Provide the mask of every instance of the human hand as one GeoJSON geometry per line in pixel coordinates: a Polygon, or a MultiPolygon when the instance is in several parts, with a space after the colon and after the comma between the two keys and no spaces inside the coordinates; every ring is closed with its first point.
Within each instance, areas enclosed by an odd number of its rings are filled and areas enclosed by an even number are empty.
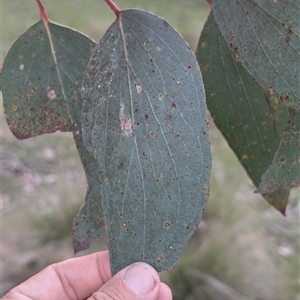
{"type": "Polygon", "coordinates": [[[14,288],[1,299],[4,300],[53,300],[57,299],[62,300],[163,300],[172,300],[172,296],[170,288],[165,284],[160,282],[157,272],[149,265],[145,263],[135,263],[125,268],[112,277],[110,267],[108,251],[104,251],[81,257],[74,258],[58,263],[49,266],[37,274],[18,286],[14,288]]]}

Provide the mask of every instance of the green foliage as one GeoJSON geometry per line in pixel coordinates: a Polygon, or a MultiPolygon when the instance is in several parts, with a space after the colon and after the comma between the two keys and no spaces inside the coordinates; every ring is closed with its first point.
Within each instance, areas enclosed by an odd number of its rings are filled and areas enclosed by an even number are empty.
{"type": "Polygon", "coordinates": [[[259,192],[264,193],[271,193],[276,190],[282,186],[291,186],[291,187],[300,185],[300,180],[299,176],[300,170],[300,112],[293,109],[289,107],[288,114],[287,126],[282,136],[282,139],[278,149],[272,163],[266,172],[262,177],[259,187],[259,192]]]}
{"type": "MultiPolygon", "coordinates": [[[[256,186],[258,187],[261,176],[271,163],[279,145],[287,119],[287,114],[288,108],[280,102],[278,97],[270,96],[251,76],[235,58],[234,54],[230,52],[224,39],[211,12],[205,25],[202,31],[197,50],[197,56],[202,72],[206,91],[208,108],[215,123],[223,135],[256,186]]],[[[288,199],[289,192],[288,189],[281,189],[269,194],[263,195],[267,201],[284,214],[288,199]]]]}
{"type": "Polygon", "coordinates": [[[74,47],[71,42],[67,41],[62,38],[61,34],[57,35],[57,29],[72,32],[71,30],[52,24],[46,27],[44,22],[41,20],[27,30],[13,45],[8,54],[3,65],[2,74],[2,91],[4,100],[4,105],[7,121],[10,128],[16,137],[20,139],[24,139],[41,134],[54,132],[58,130],[65,131],[71,131],[72,126],[67,107],[66,100],[66,96],[70,99],[73,93],[73,86],[75,82],[70,80],[70,85],[63,87],[57,67],[68,70],[73,80],[76,75],[73,70],[69,70],[67,66],[71,63],[67,58],[69,54],[64,47],[74,47]],[[59,57],[59,65],[57,65],[57,60],[51,51],[57,51],[55,55],[59,57]],[[54,31],[53,35],[49,36],[47,32],[47,28],[54,31]]]}
{"type": "Polygon", "coordinates": [[[144,11],[134,10],[127,10],[122,12],[100,41],[90,60],[82,85],[83,108],[82,113],[84,143],[97,160],[100,168],[101,194],[103,198],[103,207],[113,274],[132,262],[141,260],[150,263],[158,270],[169,269],[173,267],[181,250],[199,223],[209,192],[209,178],[211,162],[204,91],[197,61],[186,43],[178,33],[164,20],[144,11]]]}
{"type": "Polygon", "coordinates": [[[2,90],[7,121],[12,131],[17,138],[22,139],[59,130],[73,132],[76,145],[86,172],[89,185],[84,205],[79,214],[74,220],[73,229],[73,238],[75,253],[88,248],[92,240],[104,237],[104,224],[100,196],[100,187],[97,163],[83,145],[81,130],[81,112],[80,87],[85,68],[95,46],[95,43],[85,36],[68,28],[41,19],[37,24],[34,25],[15,42],[8,54],[3,67],[2,90]]]}
{"type": "MultiPolygon", "coordinates": [[[[8,124],[17,138],[24,138],[58,130],[72,131],[88,180],[88,190],[84,205],[73,223],[73,244],[76,252],[87,248],[93,240],[100,238],[107,232],[114,272],[131,262],[144,259],[159,270],[173,266],[180,251],[200,221],[202,211],[208,196],[208,179],[210,166],[203,86],[195,59],[182,39],[167,23],[156,16],[134,10],[116,11],[117,19],[98,45],[87,70],[83,85],[84,107],[81,116],[80,85],[95,44],[85,36],[49,21],[45,13],[41,10],[42,19],[18,39],[6,56],[1,76],[1,87],[8,124]],[[155,239],[164,232],[163,247],[155,239]],[[138,234],[132,241],[126,236],[138,234]],[[84,142],[82,136],[81,120],[83,120],[84,142]],[[164,30],[170,31],[164,36],[164,30]]],[[[201,36],[198,49],[198,59],[204,74],[204,83],[210,110],[215,121],[258,189],[271,204],[283,213],[287,205],[289,189],[300,184],[299,157],[299,75],[300,32],[296,17],[299,13],[295,0],[286,3],[282,1],[256,2],[242,1],[238,4],[234,0],[221,1],[215,0],[212,8],[216,22],[211,15],[201,36]]]]}
{"type": "MultiPolygon", "coordinates": [[[[272,142],[267,141],[273,135],[269,133],[266,139],[265,130],[268,126],[266,120],[252,128],[256,131],[261,138],[260,145],[272,153],[276,150],[271,163],[268,156],[268,166],[263,166],[263,170],[259,170],[260,179],[258,183],[256,176],[252,176],[248,165],[242,162],[254,183],[260,187],[256,191],[262,193],[269,203],[273,205],[284,214],[287,203],[288,189],[300,186],[300,172],[299,165],[300,159],[299,150],[300,128],[299,108],[300,110],[299,79],[300,72],[299,63],[300,56],[299,7],[296,0],[287,2],[281,1],[269,1],[255,2],[243,1],[239,3],[230,0],[224,1],[215,0],[212,8],[215,19],[229,49],[237,61],[241,63],[258,83],[265,89],[266,97],[257,97],[257,101],[263,102],[267,100],[273,120],[276,136],[272,138],[272,142]],[[284,117],[284,108],[280,108],[282,102],[290,108],[284,117]],[[286,120],[284,132],[282,132],[282,122],[286,120]],[[278,137],[281,142],[276,146],[278,137]],[[281,133],[276,132],[279,126],[281,133]],[[267,147],[263,146],[267,142],[267,147]],[[273,197],[276,192],[277,196],[273,197]]],[[[231,130],[221,130],[235,151],[236,149],[229,137],[231,130]]],[[[239,111],[241,119],[246,120],[250,114],[239,111]]],[[[245,92],[244,107],[248,105],[248,96],[245,92]]],[[[198,47],[198,57],[202,58],[202,47],[198,47]]],[[[219,87],[215,86],[210,90],[212,96],[219,87]]],[[[245,158],[249,159],[248,155],[237,154],[240,159],[245,158]]],[[[250,169],[257,168],[257,158],[250,169]]],[[[202,60],[201,64],[209,66],[210,62],[202,60]]],[[[243,126],[246,135],[249,126],[243,126]]],[[[245,145],[249,148],[252,143],[248,141],[245,145]]],[[[260,103],[255,105],[255,110],[259,109],[260,103]]],[[[236,89],[231,95],[236,98],[236,89]]],[[[254,109],[249,116],[254,116],[254,109]]],[[[202,32],[202,37],[206,34],[202,32]]]]}
{"type": "Polygon", "coordinates": [[[290,106],[298,110],[300,109],[300,95],[299,82],[300,78],[299,59],[300,52],[299,21],[299,0],[281,1],[242,1],[238,3],[234,0],[213,0],[213,13],[221,31],[230,49],[249,72],[263,87],[271,92],[273,90],[278,94],[281,101],[290,106]]]}

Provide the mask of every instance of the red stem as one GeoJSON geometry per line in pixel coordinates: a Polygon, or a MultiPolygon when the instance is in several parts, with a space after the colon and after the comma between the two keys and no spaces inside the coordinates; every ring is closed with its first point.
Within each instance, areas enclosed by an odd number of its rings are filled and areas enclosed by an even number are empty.
{"type": "Polygon", "coordinates": [[[207,0],[207,2],[211,9],[212,5],[212,0],[207,0]]]}
{"type": "Polygon", "coordinates": [[[112,10],[115,14],[118,20],[120,14],[120,10],[113,1],[114,0],[104,0],[112,10]]]}
{"type": "Polygon", "coordinates": [[[36,0],[37,3],[40,11],[40,19],[44,20],[45,22],[49,22],[49,20],[43,5],[41,1],[42,0],[36,0]]]}

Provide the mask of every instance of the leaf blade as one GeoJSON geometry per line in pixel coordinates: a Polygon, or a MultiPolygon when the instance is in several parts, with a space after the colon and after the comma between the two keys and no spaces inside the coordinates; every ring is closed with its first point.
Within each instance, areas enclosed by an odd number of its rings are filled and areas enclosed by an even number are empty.
{"type": "Polygon", "coordinates": [[[62,91],[56,69],[54,60],[51,54],[51,49],[44,23],[42,19],[26,31],[13,45],[8,53],[3,65],[2,76],[2,89],[5,112],[8,124],[11,130],[17,138],[22,139],[45,133],[50,133],[58,130],[65,131],[72,131],[72,124],[69,115],[68,110],[63,98],[62,91]],[[48,71],[47,78],[43,75],[48,71]],[[41,109],[36,109],[39,105],[41,109]]]}
{"type": "MultiPolygon", "coordinates": [[[[264,89],[257,83],[253,79],[240,63],[236,61],[234,55],[230,52],[226,43],[217,25],[212,12],[204,26],[204,27],[198,43],[197,52],[197,58],[201,68],[207,95],[207,105],[216,125],[248,174],[255,186],[258,187],[261,176],[269,166],[278,148],[284,129],[287,117],[287,107],[281,103],[274,95],[268,95],[264,89]]],[[[268,203],[284,214],[286,206],[288,202],[289,189],[284,189],[267,195],[262,195],[268,203]]]]}
{"type": "Polygon", "coordinates": [[[88,187],[84,205],[78,216],[74,218],[73,227],[73,242],[75,253],[88,248],[91,242],[104,236],[105,234],[100,194],[100,186],[98,178],[98,168],[95,160],[84,147],[82,139],[81,126],[81,105],[80,86],[86,66],[96,44],[84,35],[69,28],[50,22],[40,20],[25,32],[14,44],[8,54],[4,63],[1,83],[3,92],[4,105],[8,123],[15,136],[22,139],[58,130],[65,131],[72,131],[79,154],[87,177],[88,187]],[[35,92],[24,100],[24,95],[28,94],[33,88],[35,92]]]}
{"type": "Polygon", "coordinates": [[[103,198],[103,206],[108,235],[108,243],[113,274],[133,261],[146,261],[159,270],[172,268],[183,246],[200,221],[202,211],[207,200],[209,188],[208,181],[211,163],[206,117],[206,108],[200,72],[195,58],[186,43],[165,21],[149,13],[136,10],[121,11],[119,19],[111,26],[99,43],[90,61],[82,88],[83,105],[82,118],[84,142],[88,150],[96,157],[100,167],[101,191],[103,198]]]}
{"type": "Polygon", "coordinates": [[[97,161],[95,159],[87,150],[84,145],[82,138],[82,133],[81,130],[73,133],[76,145],[87,177],[88,187],[84,203],[77,216],[74,216],[72,228],[72,239],[74,251],[75,254],[89,248],[91,243],[102,238],[106,235],[101,195],[100,191],[101,187],[99,180],[99,173],[97,161]]]}
{"type": "Polygon", "coordinates": [[[300,71],[298,65],[300,54],[300,31],[299,18],[300,8],[296,0],[286,1],[246,1],[242,0],[238,2],[231,0],[224,1],[216,0],[213,4],[212,9],[221,31],[227,42],[231,50],[249,72],[266,89],[276,91],[281,101],[298,110],[300,109],[300,96],[299,85],[300,71]]]}
{"type": "Polygon", "coordinates": [[[299,111],[296,111],[290,108],[288,112],[288,116],[287,125],[282,137],[279,147],[273,159],[272,163],[268,169],[263,175],[259,184],[258,191],[262,193],[271,193],[281,188],[285,188],[300,187],[300,116],[299,111]]]}

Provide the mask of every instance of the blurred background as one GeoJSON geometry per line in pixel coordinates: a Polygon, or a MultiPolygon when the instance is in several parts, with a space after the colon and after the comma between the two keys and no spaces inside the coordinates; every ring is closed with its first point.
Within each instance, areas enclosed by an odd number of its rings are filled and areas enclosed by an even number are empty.
{"type": "MultiPolygon", "coordinates": [[[[293,189],[285,218],[266,203],[260,196],[253,193],[255,189],[225,141],[211,121],[211,141],[213,156],[210,199],[206,208],[203,220],[183,251],[174,270],[160,274],[163,280],[171,286],[175,300],[240,299],[267,300],[300,299],[299,283],[299,189],[293,189]]],[[[1,269],[0,296],[4,295],[7,291],[53,262],[57,262],[74,256],[71,238],[71,230],[72,220],[83,203],[86,191],[85,175],[71,134],[61,132],[20,141],[13,136],[6,123],[0,92],[1,114],[0,150],[1,154],[1,269]]],[[[133,8],[141,8],[160,15],[181,33],[195,51],[201,30],[209,12],[209,8],[205,0],[139,0],[115,0],[120,9],[133,8]]],[[[102,0],[79,1],[43,0],[49,19],[83,32],[98,42],[108,27],[114,20],[114,14],[102,0]]],[[[29,1],[13,0],[2,0],[1,5],[1,53],[0,68],[9,49],[17,38],[39,19],[39,12],[34,0],[29,1]]],[[[93,242],[91,249],[78,254],[77,256],[100,250],[106,249],[105,241],[93,242]]]]}

